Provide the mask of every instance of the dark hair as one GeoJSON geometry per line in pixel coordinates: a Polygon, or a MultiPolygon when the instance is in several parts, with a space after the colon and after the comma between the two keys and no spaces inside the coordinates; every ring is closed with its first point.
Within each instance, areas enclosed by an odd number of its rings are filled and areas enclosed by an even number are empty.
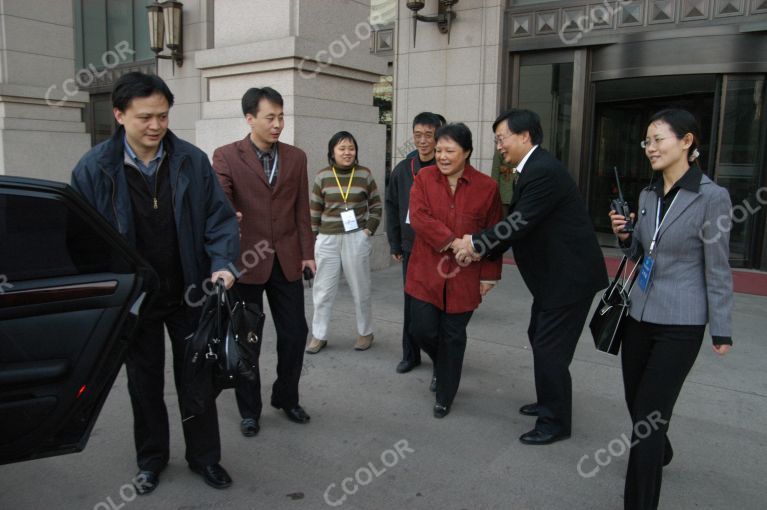
{"type": "Polygon", "coordinates": [[[281,107],[284,105],[282,97],[280,93],[270,87],[256,88],[255,87],[247,90],[243,96],[241,102],[243,114],[244,115],[250,114],[257,117],[259,103],[262,99],[266,99],[268,101],[281,107]]]}
{"type": "Polygon", "coordinates": [[[143,98],[151,96],[157,93],[161,93],[168,102],[169,106],[173,106],[174,102],[174,97],[167,85],[159,76],[146,74],[139,72],[130,72],[123,75],[115,82],[111,95],[112,103],[113,107],[124,113],[134,98],[143,98]]]}
{"type": "Polygon", "coordinates": [[[435,114],[431,112],[422,112],[415,116],[412,123],[412,129],[415,129],[416,125],[423,125],[432,127],[436,130],[445,125],[445,119],[441,115],[435,114]]]}
{"type": "MultiPolygon", "coordinates": [[[[688,133],[692,134],[693,140],[688,152],[688,156],[694,155],[693,153],[699,146],[700,134],[700,130],[698,122],[692,114],[686,110],[675,108],[668,108],[660,111],[654,114],[648,121],[648,126],[653,123],[659,121],[663,122],[669,125],[671,132],[680,140],[688,133]]],[[[698,158],[692,158],[693,161],[698,158]]]]}
{"type": "Polygon", "coordinates": [[[438,129],[435,135],[435,139],[448,138],[452,140],[462,147],[463,150],[469,152],[469,156],[467,158],[467,163],[470,156],[473,151],[472,136],[471,132],[467,126],[463,123],[450,123],[438,129]]]}
{"type": "Polygon", "coordinates": [[[334,149],[340,142],[344,140],[348,140],[352,141],[355,147],[355,159],[353,164],[356,165],[358,164],[359,153],[357,141],[352,134],[346,131],[339,131],[330,138],[328,145],[328,161],[331,166],[336,164],[334,157],[334,149]]]}
{"type": "Polygon", "coordinates": [[[528,132],[533,145],[540,145],[543,141],[543,132],[538,114],[530,110],[522,109],[511,109],[500,114],[494,122],[492,128],[495,133],[498,125],[505,121],[509,130],[511,133],[520,134],[524,132],[528,132]]]}

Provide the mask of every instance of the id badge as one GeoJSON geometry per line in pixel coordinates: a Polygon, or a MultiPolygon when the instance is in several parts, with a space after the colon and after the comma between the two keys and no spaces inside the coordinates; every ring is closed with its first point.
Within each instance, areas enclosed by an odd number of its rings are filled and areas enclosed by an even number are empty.
{"type": "Polygon", "coordinates": [[[408,209],[405,221],[406,224],[410,224],[410,214],[409,207],[408,209]]]}
{"type": "Polygon", "coordinates": [[[642,266],[640,273],[638,277],[638,284],[640,288],[643,292],[647,292],[651,279],[651,275],[654,264],[654,258],[648,255],[644,258],[642,266]]]}
{"type": "Polygon", "coordinates": [[[357,223],[356,216],[353,210],[347,210],[342,212],[341,213],[341,218],[343,222],[345,232],[348,232],[356,230],[359,228],[357,223]]]}

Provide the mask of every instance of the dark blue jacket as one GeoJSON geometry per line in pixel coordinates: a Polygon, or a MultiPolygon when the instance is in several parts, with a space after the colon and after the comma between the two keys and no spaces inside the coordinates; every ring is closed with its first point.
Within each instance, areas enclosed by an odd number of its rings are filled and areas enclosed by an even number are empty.
{"type": "MultiPolygon", "coordinates": [[[[192,286],[199,290],[204,282],[213,272],[229,267],[239,257],[239,231],[235,213],[220,186],[206,154],[194,145],[180,139],[169,130],[163,140],[166,156],[169,160],[170,180],[180,256],[186,289],[192,286]]],[[[124,130],[121,126],[112,138],[101,143],[84,155],[73,170],[71,184],[116,230],[135,246],[134,222],[125,171],[124,154],[124,130]]]]}

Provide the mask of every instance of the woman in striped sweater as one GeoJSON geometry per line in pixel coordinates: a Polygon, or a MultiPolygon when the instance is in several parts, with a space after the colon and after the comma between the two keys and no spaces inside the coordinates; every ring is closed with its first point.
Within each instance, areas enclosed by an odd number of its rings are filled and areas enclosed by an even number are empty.
{"type": "Polygon", "coordinates": [[[313,288],[314,314],[312,324],[312,338],[305,352],[315,354],[327,345],[329,323],[342,267],[354,300],[358,334],[354,349],[367,350],[373,342],[370,269],[371,237],[379,225],[382,213],[382,202],[370,169],[358,165],[358,148],[356,140],[350,132],[340,131],[329,140],[328,151],[329,166],[319,171],[316,175],[310,200],[311,223],[313,231],[316,236],[315,255],[317,270],[313,288]]]}

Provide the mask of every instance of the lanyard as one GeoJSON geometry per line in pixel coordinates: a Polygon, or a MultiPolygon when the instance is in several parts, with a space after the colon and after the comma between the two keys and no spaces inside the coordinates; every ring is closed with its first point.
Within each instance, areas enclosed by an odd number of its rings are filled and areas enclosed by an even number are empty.
{"type": "Polygon", "coordinates": [[[675,201],[678,196],[679,192],[678,191],[665,214],[661,219],[662,209],[662,200],[659,196],[657,202],[656,221],[656,225],[655,230],[650,246],[650,256],[653,253],[657,242],[657,238],[661,227],[673,206],[675,201]]]}
{"type": "Polygon", "coordinates": [[[269,174],[268,181],[269,185],[271,186],[275,174],[279,153],[275,150],[275,155],[271,170],[269,174]]]}
{"type": "Polygon", "coordinates": [[[414,168],[415,158],[413,158],[412,160],[411,158],[411,163],[410,167],[411,171],[411,176],[412,174],[413,179],[415,179],[415,175],[414,168]]]}
{"type": "Polygon", "coordinates": [[[351,172],[346,191],[346,194],[344,192],[339,179],[336,173],[335,167],[333,165],[332,170],[335,178],[341,195],[345,205],[346,209],[348,209],[347,202],[348,197],[350,192],[350,188],[353,180],[354,174],[356,167],[353,167],[351,172]]]}

